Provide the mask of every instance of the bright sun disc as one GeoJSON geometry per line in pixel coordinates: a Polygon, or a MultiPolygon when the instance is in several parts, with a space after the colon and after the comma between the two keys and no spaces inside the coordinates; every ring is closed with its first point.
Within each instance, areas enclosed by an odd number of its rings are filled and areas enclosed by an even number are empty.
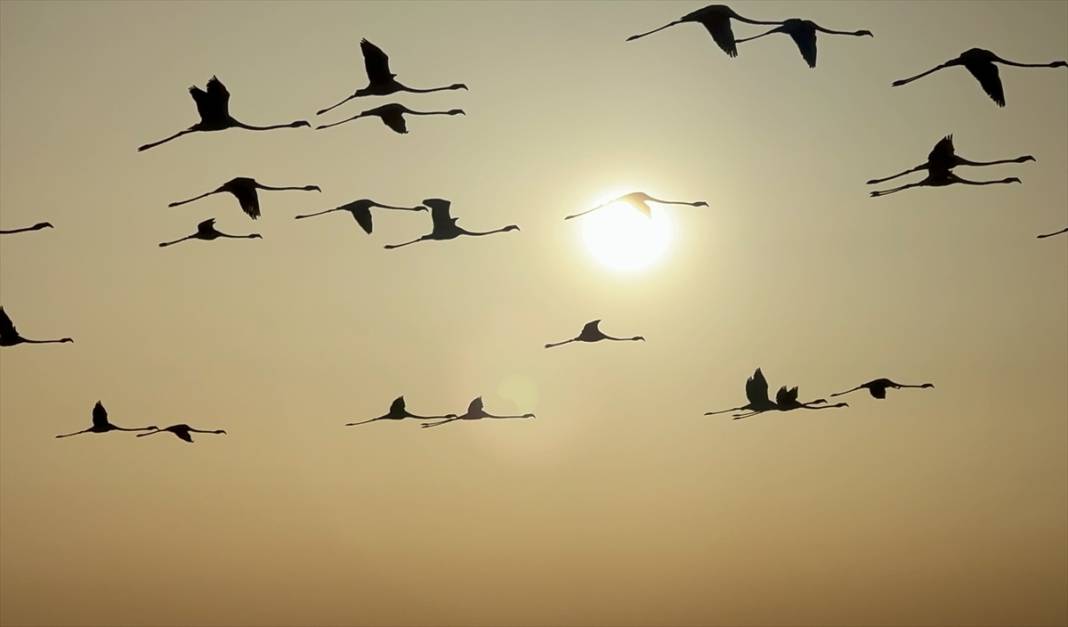
{"type": "Polygon", "coordinates": [[[583,217],[583,239],[587,248],[599,263],[616,270],[636,270],[648,267],[662,256],[667,249],[672,238],[671,222],[664,210],[654,210],[651,218],[627,203],[614,203],[583,217]]]}

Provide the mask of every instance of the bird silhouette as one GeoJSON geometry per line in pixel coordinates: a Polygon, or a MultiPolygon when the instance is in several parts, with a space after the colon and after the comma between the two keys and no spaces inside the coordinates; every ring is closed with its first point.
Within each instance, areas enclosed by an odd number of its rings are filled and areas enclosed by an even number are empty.
{"type": "Polygon", "coordinates": [[[783,21],[761,21],[749,19],[739,15],[727,6],[714,4],[694,11],[666,25],[647,32],[628,37],[625,41],[632,41],[652,34],[675,25],[690,22],[699,23],[704,26],[718,46],[730,57],[734,57],[738,55],[735,38],[730,23],[731,19],[750,24],[759,25],[779,25],[783,21]]]}
{"type": "Polygon", "coordinates": [[[716,415],[725,413],[746,411],[757,413],[769,411],[777,409],[777,405],[768,398],[768,383],[759,366],[747,380],[745,386],[745,393],[748,401],[745,405],[728,409],[707,412],[703,415],[716,415]]]}
{"type": "Polygon", "coordinates": [[[159,247],[166,247],[190,239],[197,239],[209,241],[219,238],[246,239],[261,239],[262,235],[255,233],[244,235],[231,235],[220,232],[214,228],[215,218],[210,218],[197,224],[197,232],[193,234],[168,242],[160,242],[159,247]]]}
{"type": "Polygon", "coordinates": [[[652,210],[648,203],[653,202],[661,204],[683,205],[696,207],[700,206],[709,207],[708,203],[704,201],[697,201],[693,202],[664,200],[652,197],[645,193],[640,192],[632,192],[615,198],[590,209],[571,215],[565,216],[565,220],[576,218],[617,203],[623,203],[631,206],[638,210],[648,217],[652,216],[652,210]]]}
{"type": "Polygon", "coordinates": [[[137,437],[143,437],[160,433],[170,432],[180,439],[190,443],[194,442],[191,433],[218,434],[226,434],[227,432],[221,429],[215,430],[201,430],[193,428],[186,424],[177,424],[166,427],[145,433],[138,434],[137,437]]]}
{"type": "Polygon", "coordinates": [[[150,426],[138,428],[125,428],[117,426],[109,422],[107,412],[101,402],[97,401],[92,411],[92,427],[80,431],[66,434],[56,435],[55,438],[63,438],[86,433],[105,433],[111,431],[147,431],[159,429],[155,426],[150,426]]]}
{"type": "Polygon", "coordinates": [[[39,230],[46,228],[54,228],[52,224],[48,222],[41,222],[29,227],[26,227],[9,230],[0,230],[0,234],[14,234],[39,230]]]}
{"type": "MultiPolygon", "coordinates": [[[[800,409],[818,410],[835,408],[848,407],[848,403],[842,402],[834,404],[827,404],[826,399],[819,399],[808,402],[799,402],[798,397],[799,392],[797,386],[788,389],[784,386],[777,391],[775,403],[777,411],[790,411],[800,409]]],[[[753,412],[748,415],[734,416],[735,419],[745,418],[763,412],[753,412]]]]}
{"type": "Polygon", "coordinates": [[[416,239],[399,244],[384,245],[385,249],[394,249],[424,241],[435,240],[448,240],[463,236],[481,236],[518,230],[518,226],[514,224],[490,231],[482,232],[468,231],[457,225],[458,218],[451,217],[450,212],[451,202],[445,199],[434,198],[422,200],[422,204],[430,208],[431,216],[433,223],[432,232],[416,239]]]}
{"type": "Polygon", "coordinates": [[[168,207],[176,207],[219,193],[230,193],[237,199],[243,211],[254,220],[261,215],[257,189],[272,191],[322,191],[317,185],[309,185],[293,187],[276,187],[263,185],[248,177],[235,177],[214,190],[188,199],[169,203],[168,207]]]}
{"type": "Polygon", "coordinates": [[[998,106],[1004,107],[1006,103],[1003,87],[996,63],[1012,66],[1037,68],[1042,67],[1054,68],[1059,67],[1068,67],[1068,62],[1063,60],[1046,63],[1033,64],[1014,62],[1001,58],[991,51],[977,48],[971,48],[957,57],[919,74],[908,78],[894,81],[892,86],[901,86],[943,69],[956,66],[963,66],[975,77],[983,89],[998,106]]]}
{"type": "Polygon", "coordinates": [[[956,184],[976,185],[977,186],[998,184],[1019,183],[1023,182],[1017,177],[1009,177],[1001,180],[983,181],[972,181],[961,178],[949,170],[939,169],[929,169],[926,178],[921,181],[886,190],[869,192],[871,197],[883,196],[911,188],[924,186],[933,187],[941,187],[956,184]]]}
{"type": "Polygon", "coordinates": [[[420,424],[421,428],[426,428],[440,426],[458,420],[478,420],[487,418],[492,419],[518,419],[535,418],[534,413],[528,413],[520,415],[493,415],[484,411],[482,397],[476,397],[469,405],[466,412],[461,415],[449,414],[444,419],[437,422],[420,424]]]}
{"type": "Polygon", "coordinates": [[[381,420],[401,420],[407,418],[423,420],[435,420],[448,418],[456,415],[450,414],[435,416],[425,416],[415,415],[407,411],[404,396],[399,396],[391,404],[388,412],[381,416],[357,422],[348,423],[344,426],[357,426],[381,420]]]}
{"type": "Polygon", "coordinates": [[[586,323],[578,336],[568,340],[555,343],[544,344],[546,349],[564,345],[574,342],[595,342],[607,340],[610,341],[645,341],[645,338],[641,336],[635,336],[628,338],[612,337],[603,333],[599,328],[600,319],[586,323]]]}
{"type": "Polygon", "coordinates": [[[462,109],[453,109],[445,111],[433,111],[427,112],[411,110],[399,103],[389,103],[362,112],[349,118],[333,123],[317,126],[316,130],[331,128],[363,117],[378,116],[384,124],[397,133],[402,134],[408,133],[404,114],[429,116],[430,115],[466,115],[462,109]]]}
{"type": "Polygon", "coordinates": [[[947,171],[955,167],[963,165],[970,166],[984,166],[1013,163],[1023,163],[1029,161],[1037,161],[1032,155],[1026,155],[1011,159],[998,160],[989,162],[980,162],[972,161],[956,155],[952,134],[946,136],[937,143],[929,154],[926,162],[894,175],[884,178],[867,180],[867,184],[879,184],[921,170],[936,170],[947,171]]]}
{"type": "Polygon", "coordinates": [[[200,116],[200,121],[186,129],[164,139],[140,146],[137,151],[143,151],[160,145],[187,134],[195,132],[208,132],[219,131],[231,128],[239,128],[257,131],[263,131],[282,128],[310,127],[310,123],[304,120],[300,120],[285,124],[266,126],[255,126],[246,124],[237,120],[230,115],[228,106],[230,94],[224,85],[217,77],[213,76],[208,82],[206,91],[196,86],[189,87],[189,91],[195,102],[200,116]]]}
{"type": "Polygon", "coordinates": [[[873,37],[873,33],[867,30],[847,31],[838,31],[824,28],[809,20],[794,18],[786,20],[780,25],[764,33],[754,36],[736,40],[736,44],[754,40],[775,33],[788,34],[796,44],[803,58],[810,68],[815,68],[817,59],[817,31],[834,35],[868,36],[873,37]]]}
{"type": "Polygon", "coordinates": [[[1068,227],[1054,232],[1049,233],[1041,234],[1036,237],[1040,239],[1052,237],[1058,235],[1068,233],[1068,227]]]}
{"type": "Polygon", "coordinates": [[[72,343],[74,340],[68,337],[52,340],[35,340],[23,338],[19,333],[7,313],[0,306],[0,347],[9,347],[24,343],[29,344],[62,343],[72,343]]]}
{"type": "Polygon", "coordinates": [[[342,211],[348,211],[366,234],[372,234],[373,226],[371,208],[378,208],[390,210],[417,211],[427,211],[426,207],[422,206],[410,207],[401,207],[382,204],[370,199],[359,199],[332,209],[304,215],[297,215],[294,219],[301,219],[324,215],[331,212],[342,211]]]}
{"type": "Polygon", "coordinates": [[[423,93],[451,90],[468,89],[466,85],[458,83],[447,86],[425,89],[410,88],[396,80],[396,75],[390,71],[388,55],[380,48],[366,39],[362,39],[360,44],[366,72],[368,79],[368,86],[357,90],[351,95],[331,106],[316,112],[321,115],[355,98],[363,96],[385,96],[400,92],[423,93]]]}
{"type": "Polygon", "coordinates": [[[831,394],[832,398],[843,395],[862,389],[866,389],[870,392],[871,396],[877,399],[885,399],[887,388],[897,389],[908,388],[932,388],[935,386],[930,383],[925,383],[917,385],[904,384],[900,384],[886,378],[880,378],[862,384],[845,391],[831,394]]]}

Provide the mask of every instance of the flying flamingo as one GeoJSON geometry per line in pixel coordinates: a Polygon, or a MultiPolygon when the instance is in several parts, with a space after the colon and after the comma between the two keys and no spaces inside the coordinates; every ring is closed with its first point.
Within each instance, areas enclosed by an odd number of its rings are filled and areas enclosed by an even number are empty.
{"type": "Polygon", "coordinates": [[[726,413],[747,411],[754,412],[749,415],[777,409],[777,405],[768,398],[768,384],[760,368],[757,368],[752,376],[747,379],[745,386],[745,391],[748,402],[743,406],[722,410],[707,412],[703,415],[714,415],[726,413]]]}
{"type": "Polygon", "coordinates": [[[1023,163],[1029,161],[1037,161],[1032,155],[1026,155],[1011,159],[998,160],[989,162],[974,162],[959,156],[955,152],[952,133],[939,140],[931,151],[926,162],[897,174],[884,178],[868,180],[866,184],[876,184],[885,182],[916,171],[925,170],[949,170],[960,165],[975,166],[984,166],[1013,163],[1023,163]]]}
{"type": "Polygon", "coordinates": [[[490,231],[482,232],[468,231],[457,225],[458,218],[451,217],[450,212],[451,202],[444,199],[435,198],[422,200],[422,204],[430,208],[433,225],[431,233],[405,243],[385,245],[385,249],[395,249],[422,241],[437,240],[450,240],[462,236],[481,236],[518,230],[518,226],[514,224],[490,231]]]}
{"type": "Polygon", "coordinates": [[[378,417],[356,422],[348,423],[344,426],[357,426],[381,420],[401,420],[407,418],[423,420],[436,420],[450,417],[455,415],[451,414],[436,416],[425,416],[415,415],[407,411],[404,396],[399,396],[391,403],[388,413],[378,417]]]}
{"type": "Polygon", "coordinates": [[[255,233],[244,235],[233,235],[225,234],[216,230],[214,227],[215,218],[211,218],[198,223],[196,233],[168,242],[163,242],[158,245],[161,247],[166,247],[190,239],[198,239],[208,241],[214,240],[218,238],[250,239],[261,239],[262,235],[255,233]]]}
{"type": "Polygon", "coordinates": [[[57,438],[63,438],[86,433],[105,433],[111,431],[147,431],[156,430],[157,426],[150,426],[139,428],[125,428],[119,427],[109,422],[107,412],[101,402],[97,401],[92,411],[92,426],[81,431],[54,436],[57,438]]]}
{"type": "Polygon", "coordinates": [[[737,57],[736,43],[729,20],[734,19],[745,23],[757,25],[777,25],[783,23],[779,21],[761,21],[753,20],[740,16],[727,6],[713,4],[694,11],[666,25],[644,33],[627,37],[626,42],[641,38],[672,26],[688,22],[696,22],[704,26],[721,49],[731,57],[737,57]]]}
{"type": "Polygon", "coordinates": [[[574,342],[596,342],[605,340],[614,341],[645,341],[645,338],[641,336],[636,336],[628,338],[622,338],[609,336],[600,331],[599,327],[600,319],[586,323],[578,336],[568,340],[555,343],[544,344],[546,349],[564,345],[574,342]]]}
{"type": "Polygon", "coordinates": [[[1041,239],[1050,237],[1062,234],[1068,233],[1068,227],[1054,232],[1043,234],[1038,235],[1037,238],[1041,239]]]}
{"type": "Polygon", "coordinates": [[[321,115],[357,97],[373,95],[378,96],[384,96],[399,92],[422,93],[450,90],[468,89],[466,85],[458,83],[447,86],[427,89],[417,89],[406,86],[396,80],[396,75],[390,71],[388,55],[381,49],[366,39],[362,39],[360,44],[364,59],[365,68],[368,79],[368,86],[357,90],[351,95],[331,106],[316,112],[321,115]]]}
{"type": "Polygon", "coordinates": [[[834,35],[868,36],[873,38],[873,33],[867,30],[847,31],[837,31],[824,28],[809,20],[793,18],[785,20],[781,25],[762,34],[737,40],[736,44],[757,39],[775,33],[784,33],[789,35],[793,40],[810,68],[816,68],[817,52],[817,31],[834,35]]]}
{"type": "Polygon", "coordinates": [[[33,344],[58,343],[72,343],[74,340],[68,337],[60,339],[50,340],[34,340],[21,337],[12,321],[2,307],[0,307],[0,347],[9,347],[24,343],[33,344]]]}
{"type": "Polygon", "coordinates": [[[261,215],[257,189],[272,191],[322,191],[317,185],[309,185],[294,187],[275,187],[263,185],[248,177],[235,177],[214,190],[188,199],[169,203],[168,207],[175,207],[201,199],[214,194],[223,193],[231,193],[238,201],[243,211],[253,219],[257,219],[261,215]]]}
{"type": "Polygon", "coordinates": [[[371,208],[379,208],[391,210],[416,211],[427,211],[426,207],[421,206],[411,207],[404,207],[385,205],[370,199],[359,199],[332,209],[304,215],[297,215],[294,219],[303,219],[318,216],[337,211],[348,211],[366,234],[372,234],[373,226],[371,208]]]}
{"type": "Polygon", "coordinates": [[[450,414],[440,421],[431,423],[424,423],[419,426],[426,428],[440,426],[458,420],[478,420],[487,418],[492,419],[518,419],[535,418],[534,413],[528,413],[520,415],[493,415],[484,411],[482,397],[477,397],[470,403],[466,412],[462,415],[450,414]]]}
{"type": "Polygon", "coordinates": [[[41,222],[29,227],[18,228],[11,230],[0,230],[0,234],[14,234],[39,230],[46,228],[54,228],[52,224],[48,222],[41,222]]]}
{"type": "Polygon", "coordinates": [[[652,210],[648,203],[653,202],[661,204],[683,205],[696,207],[700,206],[709,207],[708,203],[704,201],[698,201],[692,202],[663,200],[652,197],[645,193],[640,192],[632,192],[618,197],[590,209],[575,214],[569,215],[564,218],[566,220],[582,216],[602,208],[618,203],[628,204],[641,212],[649,218],[652,214],[652,210]]]}
{"type": "Polygon", "coordinates": [[[885,399],[888,388],[896,389],[909,388],[934,388],[934,385],[930,383],[925,383],[917,385],[904,384],[900,384],[886,378],[880,378],[862,384],[845,391],[831,394],[832,397],[844,395],[862,389],[866,389],[870,392],[871,396],[877,399],[885,399]]]}
{"type": "Polygon", "coordinates": [[[161,140],[140,146],[137,151],[142,151],[155,147],[192,132],[206,132],[219,131],[231,128],[240,128],[249,130],[260,131],[282,128],[310,127],[310,122],[300,120],[285,124],[266,126],[254,126],[243,123],[233,118],[229,113],[228,106],[230,94],[221,81],[214,76],[208,81],[206,91],[196,86],[189,87],[189,91],[196,104],[200,118],[199,122],[182,131],[161,140]]]}
{"type": "MultiPolygon", "coordinates": [[[[819,399],[808,402],[800,402],[798,399],[798,386],[788,389],[783,386],[777,391],[775,403],[776,410],[784,412],[799,409],[819,410],[835,408],[848,407],[848,403],[842,402],[834,404],[826,404],[827,400],[819,399]]],[[[745,415],[737,415],[732,418],[736,419],[740,419],[749,417],[763,412],[755,411],[745,415]]]]}
{"type": "Polygon", "coordinates": [[[219,434],[226,434],[227,432],[221,429],[215,430],[201,430],[193,428],[186,424],[176,424],[146,433],[138,434],[137,437],[143,437],[160,433],[170,432],[180,439],[193,444],[193,439],[190,433],[219,434]]]}
{"type": "Polygon", "coordinates": [[[926,178],[918,182],[904,185],[893,189],[869,192],[871,197],[879,197],[915,187],[925,186],[934,187],[941,187],[954,184],[983,185],[1018,183],[1022,182],[1019,178],[1011,177],[999,180],[985,181],[972,181],[961,178],[949,170],[939,169],[930,169],[926,178]]]}
{"type": "Polygon", "coordinates": [[[1004,107],[1006,102],[1002,84],[996,63],[1019,67],[1068,67],[1068,62],[1063,60],[1046,63],[1033,64],[1013,62],[1001,58],[991,51],[977,48],[973,48],[964,52],[959,56],[913,77],[894,81],[892,86],[901,86],[945,68],[957,66],[964,66],[978,81],[983,89],[998,106],[1004,107]]]}
{"type": "Polygon", "coordinates": [[[389,103],[362,112],[356,115],[338,122],[317,126],[316,130],[327,129],[363,117],[376,116],[380,118],[384,124],[397,133],[402,134],[408,133],[404,114],[417,115],[466,115],[462,109],[453,109],[445,111],[437,111],[425,112],[412,110],[399,103],[389,103]]]}

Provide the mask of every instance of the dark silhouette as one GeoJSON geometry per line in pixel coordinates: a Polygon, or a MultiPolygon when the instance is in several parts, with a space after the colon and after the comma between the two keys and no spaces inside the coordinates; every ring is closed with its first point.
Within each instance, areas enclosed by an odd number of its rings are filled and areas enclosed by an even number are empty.
{"type": "Polygon", "coordinates": [[[435,420],[447,418],[456,415],[450,414],[435,416],[426,416],[414,415],[406,410],[405,401],[404,397],[400,396],[391,403],[389,411],[385,414],[381,416],[361,421],[346,424],[345,426],[357,426],[381,420],[401,420],[407,418],[423,420],[435,420]]]}
{"type": "Polygon", "coordinates": [[[889,177],[868,180],[866,184],[876,184],[885,182],[916,171],[925,170],[933,171],[934,170],[947,171],[955,167],[963,165],[970,166],[984,166],[1013,163],[1020,163],[1037,160],[1032,156],[1026,155],[1016,158],[986,162],[974,162],[956,155],[953,140],[953,134],[946,136],[937,143],[929,154],[927,162],[889,177]]]}
{"type": "Polygon", "coordinates": [[[57,343],[72,343],[73,339],[66,337],[61,339],[51,340],[37,340],[27,339],[20,336],[14,324],[2,307],[0,307],[0,347],[9,347],[25,343],[34,344],[57,343]]]}
{"type": "Polygon", "coordinates": [[[760,368],[757,368],[752,376],[748,378],[745,387],[748,404],[730,409],[707,412],[703,415],[714,415],[732,412],[750,412],[732,415],[732,419],[742,419],[773,410],[780,411],[790,411],[798,409],[810,409],[814,410],[831,408],[848,407],[846,403],[827,405],[827,400],[819,399],[808,402],[798,402],[798,390],[796,386],[788,389],[784,386],[779,389],[774,402],[768,398],[768,384],[760,368]]]}
{"type": "Polygon", "coordinates": [[[959,56],[913,77],[894,81],[892,86],[899,86],[904,85],[942,69],[957,66],[963,66],[977,79],[983,89],[998,106],[1004,107],[1006,102],[1002,84],[996,63],[1019,67],[1068,67],[1068,62],[1063,60],[1042,64],[1035,64],[1021,63],[1005,60],[988,50],[973,48],[964,52],[959,56]]]}
{"type": "Polygon", "coordinates": [[[159,428],[155,426],[150,426],[139,428],[125,428],[119,427],[109,422],[107,412],[101,402],[97,401],[92,411],[92,426],[81,431],[54,436],[57,438],[63,438],[86,433],[106,433],[110,431],[140,431],[155,430],[159,428]]]}
{"type": "Polygon", "coordinates": [[[196,86],[189,87],[189,91],[196,104],[200,118],[199,122],[184,130],[161,140],[140,146],[138,150],[143,151],[168,142],[188,133],[220,131],[230,128],[239,128],[257,131],[262,131],[283,128],[310,127],[310,122],[300,120],[285,124],[266,126],[254,126],[243,123],[233,118],[229,113],[228,104],[230,95],[223,83],[214,76],[208,81],[206,91],[196,86]]]}
{"type": "Polygon", "coordinates": [[[528,413],[520,415],[493,415],[484,411],[482,397],[477,397],[470,403],[466,412],[461,415],[450,414],[442,420],[432,423],[424,423],[420,425],[423,428],[435,427],[455,421],[460,420],[478,420],[487,418],[492,419],[518,419],[535,418],[534,413],[528,413]]]}
{"type": "Polygon", "coordinates": [[[897,389],[908,388],[934,388],[934,385],[930,383],[925,383],[917,385],[903,384],[897,383],[885,378],[879,378],[845,391],[831,394],[832,398],[843,395],[862,389],[866,389],[870,392],[871,396],[877,399],[885,399],[887,388],[897,389]]]}
{"type": "MultiPolygon", "coordinates": [[[[834,408],[848,407],[848,403],[842,402],[828,405],[826,399],[819,399],[808,402],[800,402],[798,399],[798,386],[788,389],[784,386],[777,391],[775,403],[777,411],[789,411],[800,409],[820,410],[834,408]]],[[[733,417],[736,419],[745,418],[750,416],[744,415],[733,417]]],[[[755,412],[749,415],[755,415],[762,412],[755,412]]]]}
{"type": "Polygon", "coordinates": [[[1043,234],[1038,235],[1037,238],[1041,239],[1043,238],[1047,238],[1058,235],[1068,233],[1068,227],[1054,232],[1043,234]]]}
{"type": "Polygon", "coordinates": [[[303,219],[323,215],[330,212],[343,211],[349,212],[362,229],[368,234],[372,234],[373,226],[371,208],[380,208],[390,210],[417,211],[427,211],[426,207],[422,206],[410,207],[404,207],[385,205],[370,199],[359,199],[338,207],[315,213],[295,216],[295,219],[303,219]]]}
{"type": "Polygon", "coordinates": [[[385,96],[399,92],[426,93],[449,90],[468,89],[466,85],[458,83],[443,87],[424,89],[412,88],[404,85],[396,80],[396,74],[392,73],[389,67],[389,59],[387,54],[378,47],[366,39],[362,39],[360,44],[364,59],[365,68],[368,79],[368,86],[357,90],[351,95],[331,106],[316,112],[321,115],[355,98],[363,96],[385,96]]]}
{"type": "Polygon", "coordinates": [[[777,27],[759,35],[736,40],[736,44],[754,40],[775,33],[788,34],[793,40],[810,68],[816,68],[817,52],[817,31],[834,35],[868,36],[873,38],[873,33],[867,30],[847,31],[837,31],[824,28],[809,20],[790,18],[777,27]]]}
{"type": "Polygon", "coordinates": [[[652,214],[652,210],[648,203],[653,202],[661,204],[683,205],[696,207],[700,206],[709,207],[708,203],[704,201],[686,202],[688,201],[673,201],[654,198],[643,192],[632,192],[613,199],[595,207],[572,215],[565,216],[565,220],[579,217],[613,204],[620,203],[624,203],[630,205],[650,218],[652,214]]]}
{"type": "Polygon", "coordinates": [[[941,187],[955,184],[978,185],[986,185],[1016,183],[1023,183],[1019,178],[1011,177],[999,180],[987,181],[972,181],[961,178],[949,170],[937,169],[930,169],[926,178],[921,181],[886,190],[869,192],[871,197],[878,197],[898,192],[909,188],[925,186],[934,187],[941,187]]]}
{"type": "Polygon", "coordinates": [[[666,25],[644,33],[628,37],[625,41],[632,41],[649,35],[678,24],[693,22],[703,25],[721,49],[731,57],[737,57],[736,43],[729,20],[734,19],[745,23],[757,25],[777,25],[783,23],[779,21],[758,21],[742,17],[725,5],[709,5],[685,15],[679,19],[666,25]]]}
{"type": "Polygon", "coordinates": [[[261,239],[262,235],[255,233],[244,235],[233,235],[225,234],[216,230],[214,227],[215,218],[211,218],[198,223],[196,233],[168,242],[160,242],[159,247],[166,247],[190,239],[197,239],[209,241],[219,238],[248,239],[261,239]]]}
{"type": "Polygon", "coordinates": [[[143,437],[160,433],[170,432],[180,439],[190,443],[194,442],[191,433],[218,434],[226,434],[226,430],[200,430],[193,428],[186,424],[176,424],[146,433],[138,434],[137,437],[143,437]]]}
{"type": "Polygon", "coordinates": [[[185,200],[169,203],[168,207],[175,207],[201,199],[214,194],[223,193],[230,193],[238,200],[242,210],[253,219],[257,219],[261,215],[257,189],[272,191],[322,191],[317,185],[309,185],[294,187],[275,187],[263,185],[248,177],[235,177],[214,190],[185,200]]]}
{"type": "Polygon", "coordinates": [[[555,343],[544,344],[546,349],[564,345],[574,342],[595,342],[608,340],[609,341],[645,341],[645,338],[641,336],[635,336],[628,338],[622,338],[609,336],[600,331],[599,327],[600,319],[586,323],[578,336],[568,340],[555,343]]]}
{"type": "Polygon", "coordinates": [[[408,133],[404,114],[417,115],[466,115],[462,109],[453,109],[445,111],[437,111],[425,112],[412,110],[399,103],[389,103],[362,112],[356,115],[338,122],[317,126],[316,130],[331,128],[363,117],[376,116],[380,118],[384,124],[397,133],[402,134],[408,133]]]}
{"type": "Polygon", "coordinates": [[[18,228],[11,230],[0,230],[0,234],[14,234],[39,230],[46,228],[54,228],[52,224],[48,222],[41,222],[29,227],[18,228]]]}
{"type": "Polygon", "coordinates": [[[428,240],[448,240],[463,236],[481,236],[518,230],[518,226],[514,224],[486,232],[476,232],[468,231],[457,225],[458,218],[451,217],[450,212],[451,202],[444,199],[433,198],[423,200],[422,204],[430,208],[433,225],[431,233],[405,243],[385,245],[385,249],[393,249],[428,240]]]}

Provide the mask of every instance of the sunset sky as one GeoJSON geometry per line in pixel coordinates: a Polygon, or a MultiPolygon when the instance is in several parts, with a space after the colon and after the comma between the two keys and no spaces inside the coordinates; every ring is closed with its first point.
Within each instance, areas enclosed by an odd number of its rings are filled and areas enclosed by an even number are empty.
{"type": "MultiPolygon", "coordinates": [[[[737,13],[760,21],[804,17],[835,30],[873,30],[874,38],[820,36],[818,67],[809,69],[785,34],[739,45],[740,57],[728,58],[698,24],[683,24],[639,41],[623,41],[702,6],[693,2],[134,3],[2,1],[0,5],[0,229],[51,221],[56,228],[0,240],[0,302],[27,338],[74,337],[74,344],[0,348],[0,622],[4,625],[228,626],[305,625],[1064,625],[1068,615],[1068,237],[1034,239],[1068,225],[1068,69],[1001,68],[1008,106],[997,108],[963,67],[947,69],[902,88],[889,85],[980,46],[1017,62],[1068,59],[1068,2],[731,2],[737,13]],[[590,251],[586,222],[562,218],[632,189],[710,207],[655,206],[655,223],[667,233],[662,255],[640,268],[609,267],[590,251]],[[325,130],[197,133],[140,154],[136,147],[187,127],[198,119],[187,88],[216,75],[227,85],[232,115],[246,123],[333,122],[390,101],[421,110],[463,108],[467,116],[412,117],[403,136],[372,118],[325,130]],[[1038,162],[957,171],[974,180],[1021,177],[1023,185],[927,188],[871,199],[864,181],[914,167],[950,132],[961,155],[979,162],[1034,154],[1038,162]],[[744,381],[759,365],[772,386],[799,385],[802,399],[820,398],[880,376],[936,388],[848,396],[849,409],[765,414],[742,422],[702,412],[744,404],[744,381]],[[379,212],[369,237],[345,214],[295,221],[293,217],[366,197],[398,206],[447,197],[461,226],[482,231],[516,223],[520,232],[383,250],[430,231],[427,214],[379,212]],[[400,81],[418,88],[464,82],[471,90],[361,98],[317,119],[314,113],[366,84],[359,43],[364,36],[385,50],[400,81]],[[480,394],[491,413],[537,413],[535,420],[461,422],[426,431],[413,421],[342,425],[383,414],[400,394],[415,414],[460,413],[480,394]],[[121,427],[182,423],[229,432],[187,444],[167,434],[138,439],[128,432],[53,439],[87,427],[98,399],[121,427]],[[275,186],[319,185],[323,192],[264,192],[257,222],[224,194],[172,209],[166,204],[206,192],[237,175],[275,186]],[[194,241],[159,249],[212,216],[224,233],[262,233],[262,240],[194,241]],[[573,336],[594,318],[608,334],[648,340],[542,347],[573,336]]],[[[767,28],[734,23],[738,38],[767,28]]]]}

